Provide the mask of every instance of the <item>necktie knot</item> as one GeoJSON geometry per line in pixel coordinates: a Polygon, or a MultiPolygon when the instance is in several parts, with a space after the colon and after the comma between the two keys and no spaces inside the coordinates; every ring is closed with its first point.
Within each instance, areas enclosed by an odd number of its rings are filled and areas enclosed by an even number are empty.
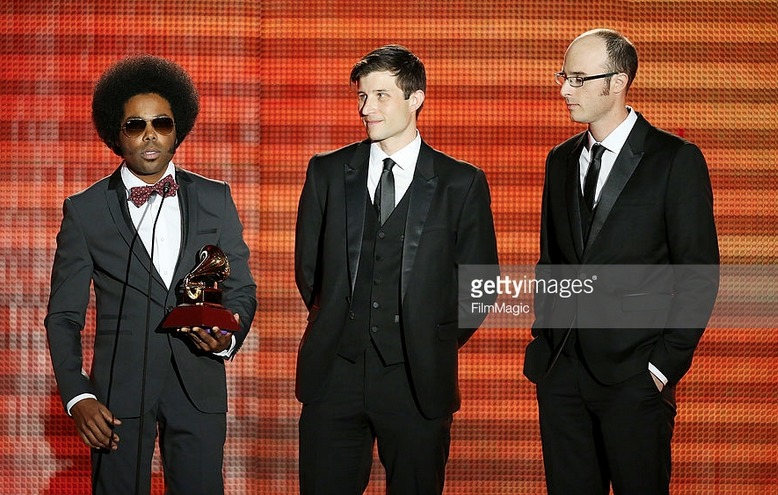
{"type": "Polygon", "coordinates": [[[591,160],[592,162],[596,160],[599,161],[606,150],[604,146],[599,143],[595,143],[592,145],[591,152],[592,158],[591,160]]]}
{"type": "Polygon", "coordinates": [[[395,206],[394,176],[391,170],[396,163],[392,159],[387,157],[383,161],[383,168],[381,176],[375,192],[374,205],[378,215],[380,224],[384,224],[391,214],[395,206]]]}
{"type": "Polygon", "coordinates": [[[179,187],[171,175],[169,174],[155,184],[153,185],[134,187],[130,188],[130,200],[136,207],[140,207],[144,205],[154,193],[158,194],[163,197],[175,197],[179,187]]]}

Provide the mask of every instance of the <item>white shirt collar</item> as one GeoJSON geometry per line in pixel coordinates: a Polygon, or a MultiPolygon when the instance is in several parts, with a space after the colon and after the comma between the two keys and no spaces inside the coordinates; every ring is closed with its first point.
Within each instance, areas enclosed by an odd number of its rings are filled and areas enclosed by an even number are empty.
{"type": "Polygon", "coordinates": [[[378,163],[382,163],[384,159],[388,157],[392,158],[400,169],[405,170],[411,170],[415,169],[416,164],[420,150],[421,144],[421,139],[420,134],[417,129],[415,139],[401,149],[394,153],[391,157],[382,150],[377,142],[371,143],[371,158],[375,158],[378,163]]]}
{"type": "MultiPolygon", "coordinates": [[[[604,139],[600,143],[609,151],[618,154],[625,143],[637,120],[637,114],[631,107],[627,106],[628,114],[624,121],[620,124],[604,139]]],[[[592,146],[596,141],[589,131],[587,132],[588,138],[588,145],[587,150],[590,150],[592,146]]]]}

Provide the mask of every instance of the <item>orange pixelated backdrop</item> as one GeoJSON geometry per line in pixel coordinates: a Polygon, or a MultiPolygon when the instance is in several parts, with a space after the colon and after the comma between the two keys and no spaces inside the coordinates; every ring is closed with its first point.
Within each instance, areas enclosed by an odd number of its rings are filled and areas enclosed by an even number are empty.
{"type": "MultiPolygon", "coordinates": [[[[544,158],[550,148],[582,128],[569,122],[552,77],[570,40],[584,30],[605,25],[623,31],[636,45],[642,61],[630,102],[653,123],[699,144],[710,167],[724,264],[778,264],[778,104],[775,99],[778,68],[778,5],[777,1],[490,1],[366,2],[362,0],[168,1],[164,2],[0,0],[0,321],[7,322],[0,338],[0,494],[89,494],[88,455],[58,399],[43,328],[51,266],[63,199],[110,173],[119,161],[99,140],[90,123],[91,87],[105,68],[124,55],[146,52],[168,57],[187,68],[200,90],[202,110],[196,127],[174,158],[178,165],[231,183],[251,251],[260,304],[253,330],[236,359],[227,364],[230,393],[225,473],[228,494],[291,494],[297,491],[297,420],[300,408],[293,395],[294,359],[306,316],[294,285],[292,251],[297,200],[309,155],[364,138],[347,78],[352,64],[372,48],[392,41],[408,46],[422,58],[428,70],[428,95],[419,125],[423,136],[432,146],[484,168],[490,182],[502,264],[533,264],[538,254],[538,227],[544,158]]],[[[673,494],[778,494],[778,329],[716,328],[705,333],[691,371],[678,388],[679,410],[674,441],[673,494]]],[[[545,493],[534,388],[520,375],[529,329],[484,328],[462,350],[460,371],[464,404],[455,417],[446,493],[488,495],[545,493]]],[[[376,462],[369,494],[384,493],[383,472],[376,462]]],[[[163,493],[159,460],[154,461],[154,494],[163,493]]],[[[91,312],[83,338],[89,349],[93,335],[91,312]]]]}

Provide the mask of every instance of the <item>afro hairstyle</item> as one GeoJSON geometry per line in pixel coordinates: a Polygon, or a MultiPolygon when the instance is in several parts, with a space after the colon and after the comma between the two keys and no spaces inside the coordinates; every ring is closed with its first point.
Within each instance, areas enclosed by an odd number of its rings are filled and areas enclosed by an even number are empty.
{"type": "Polygon", "coordinates": [[[111,66],[102,75],[95,86],[92,103],[92,120],[99,137],[116,154],[121,156],[119,137],[126,102],[134,96],[141,94],[155,93],[167,100],[170,105],[176,125],[176,149],[192,129],[199,111],[199,96],[191,78],[183,68],[175,63],[160,57],[149,55],[136,55],[124,59],[111,66]]]}

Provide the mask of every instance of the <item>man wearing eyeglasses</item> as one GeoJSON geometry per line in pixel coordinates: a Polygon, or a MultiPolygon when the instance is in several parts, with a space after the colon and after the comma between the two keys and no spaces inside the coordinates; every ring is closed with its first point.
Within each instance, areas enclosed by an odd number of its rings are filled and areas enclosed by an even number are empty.
{"type": "Polygon", "coordinates": [[[52,361],[61,398],[83,442],[91,448],[93,494],[141,494],[150,492],[152,456],[158,436],[168,493],[213,495],[223,493],[222,459],[226,432],[227,391],[224,361],[234,356],[248,333],[256,309],[255,284],[248,267],[248,248],[242,237],[242,227],[228,185],[178,168],[171,159],[194,125],[199,109],[197,92],[188,74],[180,66],[159,57],[137,56],[120,61],[105,72],[96,85],[92,106],[93,122],[101,139],[124,162],[109,176],[65,200],[53,268],[46,327],[52,361]],[[232,332],[197,327],[168,330],[161,325],[166,314],[176,305],[180,282],[198,261],[197,254],[204,245],[216,245],[227,255],[232,271],[223,284],[223,303],[234,315],[239,330],[232,332]],[[83,371],[81,336],[87,315],[90,285],[94,286],[96,302],[96,332],[91,373],[83,371]]]}
{"type": "Polygon", "coordinates": [[[524,374],[536,384],[547,487],[550,494],[607,495],[611,486],[615,494],[668,494],[671,468],[670,445],[676,411],[674,388],[691,366],[693,353],[708,321],[717,291],[719,254],[713,212],[711,185],[705,159],[697,146],[652,126],[625,102],[638,68],[637,50],[624,36],[612,30],[598,29],[582,34],[569,45],[561,72],[555,75],[572,121],[588,125],[586,130],[552,149],[547,158],[542,207],[538,279],[552,278],[559,273],[573,273],[594,283],[592,296],[564,298],[540,292],[536,297],[532,341],[526,350],[524,374]],[[638,266],[631,276],[605,281],[589,277],[596,266],[638,266]],[[694,270],[685,267],[700,265],[714,268],[694,270]],[[668,272],[653,269],[672,266],[668,272]]]}

